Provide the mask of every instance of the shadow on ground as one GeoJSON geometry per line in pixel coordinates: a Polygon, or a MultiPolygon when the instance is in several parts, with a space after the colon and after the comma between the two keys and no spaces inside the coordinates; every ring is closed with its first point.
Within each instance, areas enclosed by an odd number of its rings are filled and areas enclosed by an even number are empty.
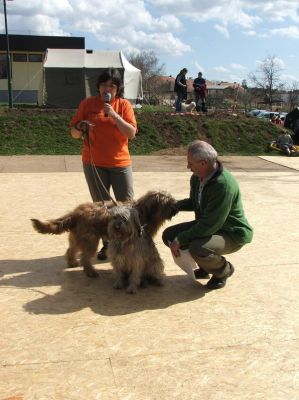
{"type": "Polygon", "coordinates": [[[200,282],[195,282],[185,275],[166,276],[165,286],[161,287],[151,286],[139,290],[136,295],[129,295],[123,290],[116,290],[112,288],[113,281],[112,270],[101,269],[101,264],[95,265],[100,275],[96,279],[86,277],[82,268],[70,269],[65,269],[65,262],[64,257],[47,258],[28,260],[5,260],[1,261],[0,273],[2,277],[1,287],[13,287],[31,290],[41,297],[24,304],[24,308],[27,312],[37,314],[66,314],[75,312],[88,307],[98,314],[110,316],[121,315],[139,312],[144,310],[163,309],[175,304],[193,301],[204,296],[207,290],[200,282]],[[55,287],[59,287],[59,291],[55,292],[55,287]]]}

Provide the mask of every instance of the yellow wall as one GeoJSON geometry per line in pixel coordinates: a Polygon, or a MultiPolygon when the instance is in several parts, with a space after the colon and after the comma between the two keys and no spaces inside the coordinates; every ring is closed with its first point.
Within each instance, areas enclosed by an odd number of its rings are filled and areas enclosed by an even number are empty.
{"type": "MultiPolygon", "coordinates": [[[[12,55],[11,53],[12,75],[12,90],[40,90],[42,84],[43,78],[43,62],[16,62],[12,60],[12,55]]],[[[0,90],[7,90],[7,79],[0,79],[0,90]]],[[[39,54],[41,53],[36,53],[30,52],[30,54],[39,54]]],[[[17,52],[14,53],[17,54],[17,52]]]]}

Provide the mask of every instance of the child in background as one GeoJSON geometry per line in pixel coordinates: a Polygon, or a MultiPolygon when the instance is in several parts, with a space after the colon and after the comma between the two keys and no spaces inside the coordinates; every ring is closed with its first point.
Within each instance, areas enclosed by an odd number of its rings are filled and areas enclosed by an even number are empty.
{"type": "Polygon", "coordinates": [[[288,156],[292,155],[290,154],[295,151],[295,149],[293,145],[293,141],[291,137],[287,132],[285,129],[282,129],[276,141],[277,144],[280,149],[283,150],[288,156]]]}

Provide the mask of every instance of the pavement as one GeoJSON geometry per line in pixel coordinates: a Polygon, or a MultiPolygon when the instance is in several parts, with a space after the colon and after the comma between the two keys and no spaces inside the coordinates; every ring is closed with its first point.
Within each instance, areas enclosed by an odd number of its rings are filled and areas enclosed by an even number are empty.
{"type": "MultiPolygon", "coordinates": [[[[29,218],[56,218],[83,202],[90,201],[79,156],[0,156],[0,239],[0,302],[1,324],[0,347],[0,400],[194,400],[299,400],[299,303],[298,299],[299,281],[298,243],[299,239],[299,158],[274,157],[220,157],[224,164],[236,177],[240,185],[247,218],[254,228],[254,241],[237,252],[226,257],[234,264],[236,270],[224,289],[208,292],[205,287],[206,280],[194,281],[175,265],[169,250],[163,245],[160,230],[155,241],[165,265],[167,277],[165,286],[140,289],[136,295],[114,290],[110,262],[94,262],[100,274],[98,279],[86,278],[81,268],[66,269],[64,254],[67,247],[67,235],[41,235],[33,231],[29,218]]],[[[176,198],[187,197],[190,174],[187,170],[185,156],[134,156],[133,160],[135,193],[137,198],[152,188],[167,190],[176,198]]],[[[189,220],[191,216],[183,211],[164,226],[189,220]]]]}

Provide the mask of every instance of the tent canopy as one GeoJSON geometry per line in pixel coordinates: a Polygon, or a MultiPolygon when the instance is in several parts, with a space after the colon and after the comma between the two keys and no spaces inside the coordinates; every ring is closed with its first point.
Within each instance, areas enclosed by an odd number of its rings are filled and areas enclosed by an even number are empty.
{"type": "Polygon", "coordinates": [[[120,72],[124,81],[124,97],[133,103],[142,98],[142,86],[141,71],[133,66],[125,57],[122,52],[116,51],[97,51],[82,49],[48,49],[44,63],[44,77],[43,100],[46,105],[57,107],[72,108],[76,108],[82,99],[89,96],[97,94],[96,84],[98,76],[103,72],[103,70],[110,67],[117,68],[120,72]]]}

